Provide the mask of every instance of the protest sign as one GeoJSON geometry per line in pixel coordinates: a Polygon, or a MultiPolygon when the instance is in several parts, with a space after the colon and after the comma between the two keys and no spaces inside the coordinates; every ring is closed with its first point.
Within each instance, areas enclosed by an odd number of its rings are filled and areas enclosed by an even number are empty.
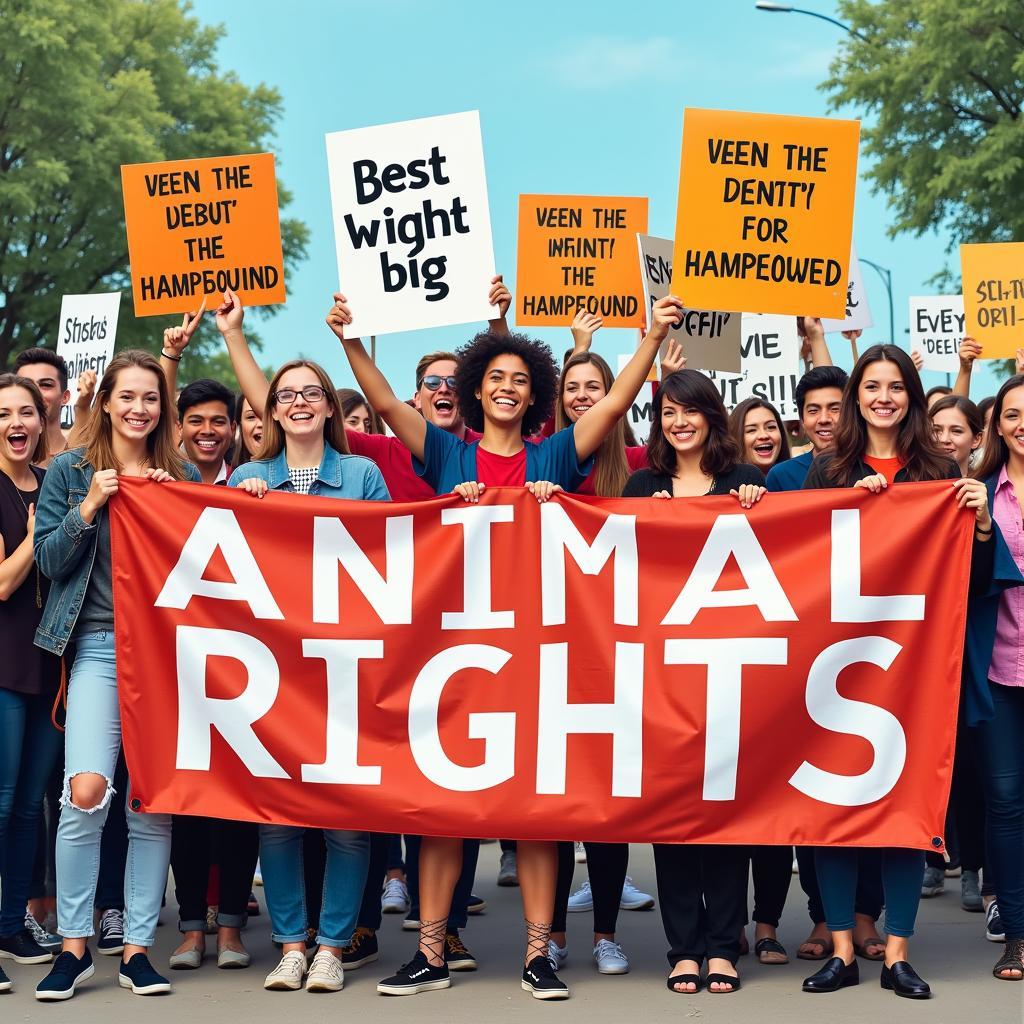
{"type": "Polygon", "coordinates": [[[1013,358],[1017,348],[1024,346],[1024,242],[964,244],[960,247],[966,334],[971,336],[983,346],[984,358],[1013,358]]]}
{"type": "Polygon", "coordinates": [[[121,291],[106,293],[64,295],[62,299],[56,347],[57,354],[65,359],[68,372],[69,403],[61,408],[61,426],[69,429],[74,423],[74,409],[78,396],[78,378],[85,370],[92,370],[101,379],[114,352],[121,291]]]}
{"type": "Polygon", "coordinates": [[[941,296],[911,296],[909,302],[910,352],[918,351],[923,359],[923,369],[956,374],[959,370],[959,347],[965,333],[964,327],[965,319],[963,295],[941,296]]]}
{"type": "MultiPolygon", "coordinates": [[[[740,351],[741,313],[687,309],[679,323],[670,329],[668,337],[661,350],[662,355],[671,339],[682,345],[689,367],[739,372],[741,367],[740,351]]],[[[670,289],[673,248],[672,240],[637,234],[644,294],[646,320],[650,321],[650,311],[657,300],[671,293],[670,289]]]]}
{"type": "Polygon", "coordinates": [[[522,326],[569,326],[580,309],[601,317],[605,327],[639,327],[645,323],[641,277],[634,254],[633,236],[647,231],[648,203],[647,197],[618,197],[519,195],[516,324],[522,326]]]}
{"type": "Polygon", "coordinates": [[[283,303],[286,299],[274,156],[267,153],[120,166],[135,312],[139,316],[196,311],[206,296],[211,309],[226,289],[237,292],[246,306],[283,303]]]}
{"type": "Polygon", "coordinates": [[[766,313],[844,317],[851,241],[859,136],[859,121],[782,116],[686,108],[684,122],[672,289],[687,305],[702,309],[755,310],[766,313]]]}
{"type": "Polygon", "coordinates": [[[479,113],[474,111],[329,133],[326,142],[340,286],[353,312],[352,335],[362,337],[486,320],[498,315],[487,299],[495,269],[479,113]]]}
{"type": "Polygon", "coordinates": [[[525,488],[488,488],[476,506],[449,494],[434,501],[386,504],[269,492],[261,502],[238,490],[126,479],[110,503],[119,698],[134,810],[399,833],[412,821],[430,834],[633,842],[841,845],[941,849],[956,725],[974,514],[957,508],[946,481],[894,485],[882,496],[855,489],[776,494],[747,511],[728,496],[679,501],[557,497],[541,506],[525,488]],[[914,684],[928,679],[928,701],[914,684]]]}
{"type": "Polygon", "coordinates": [[[844,317],[837,319],[823,318],[822,321],[825,332],[834,332],[863,330],[873,326],[873,321],[867,293],[864,283],[862,270],[858,259],[855,245],[851,245],[851,249],[844,317]]]}

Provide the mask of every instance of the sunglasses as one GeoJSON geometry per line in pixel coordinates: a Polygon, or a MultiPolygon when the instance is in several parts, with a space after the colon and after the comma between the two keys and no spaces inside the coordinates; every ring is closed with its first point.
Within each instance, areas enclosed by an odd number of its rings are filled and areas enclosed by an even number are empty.
{"type": "Polygon", "coordinates": [[[311,385],[298,390],[286,388],[276,391],[273,396],[276,405],[291,405],[300,394],[307,403],[315,403],[324,399],[326,395],[324,387],[311,385]]]}
{"type": "Polygon", "coordinates": [[[421,386],[425,385],[430,391],[435,392],[439,390],[443,382],[453,393],[456,389],[456,378],[453,376],[442,376],[434,374],[423,376],[417,389],[421,386]]]}

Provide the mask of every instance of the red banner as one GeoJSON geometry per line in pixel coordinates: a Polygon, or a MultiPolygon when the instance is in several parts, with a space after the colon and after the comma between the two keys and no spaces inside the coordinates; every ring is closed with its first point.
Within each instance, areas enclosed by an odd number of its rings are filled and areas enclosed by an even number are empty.
{"type": "Polygon", "coordinates": [[[971,514],[956,509],[949,483],[895,485],[880,497],[852,489],[769,495],[747,512],[731,498],[644,500],[559,497],[543,506],[517,488],[489,491],[478,506],[453,498],[389,505],[270,493],[261,501],[235,489],[127,480],[111,503],[119,692],[133,798],[145,810],[373,831],[490,837],[940,848],[953,753],[971,544],[971,514]]]}

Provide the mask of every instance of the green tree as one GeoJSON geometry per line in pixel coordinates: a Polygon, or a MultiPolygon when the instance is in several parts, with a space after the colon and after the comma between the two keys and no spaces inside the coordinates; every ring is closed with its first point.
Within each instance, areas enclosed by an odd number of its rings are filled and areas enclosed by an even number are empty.
{"type": "MultiPolygon", "coordinates": [[[[247,86],[217,66],[215,50],[224,29],[202,25],[179,0],[3,0],[0,11],[0,368],[24,347],[54,343],[62,294],[121,289],[125,292],[119,319],[118,347],[139,346],[156,351],[171,319],[133,317],[119,168],[120,164],[266,151],[282,107],[279,94],[267,85],[247,86]]],[[[208,372],[231,382],[212,323],[196,333],[184,369],[190,379],[208,372]]],[[[309,230],[298,220],[281,218],[286,273],[304,257],[309,230]]],[[[279,203],[285,207],[292,197],[279,183],[279,203]]]]}

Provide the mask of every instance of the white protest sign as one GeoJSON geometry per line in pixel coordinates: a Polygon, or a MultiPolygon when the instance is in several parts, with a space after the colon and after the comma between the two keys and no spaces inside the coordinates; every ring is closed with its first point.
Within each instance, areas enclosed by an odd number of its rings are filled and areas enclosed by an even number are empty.
{"type": "Polygon", "coordinates": [[[325,137],[341,289],[348,299],[353,313],[352,334],[365,336],[488,320],[496,314],[487,297],[495,271],[479,116],[476,111],[331,133],[325,137]]]}
{"type": "MultiPolygon", "coordinates": [[[[741,368],[740,349],[741,314],[687,309],[678,325],[670,329],[668,338],[661,348],[663,353],[670,339],[682,345],[689,367],[739,372],[741,368]]],[[[638,234],[637,238],[648,325],[651,308],[656,301],[671,293],[671,268],[674,244],[672,240],[646,235],[638,234]]]]}
{"type": "MultiPolygon", "coordinates": [[[[631,406],[626,417],[627,421],[632,429],[638,444],[646,444],[653,424],[653,404],[654,392],[652,383],[648,381],[641,386],[640,391],[631,406]]],[[[621,373],[635,353],[628,353],[618,355],[617,366],[617,372],[621,373]]]]}
{"type": "Polygon", "coordinates": [[[70,403],[62,408],[62,427],[69,428],[73,423],[75,403],[78,397],[78,376],[86,370],[92,370],[101,378],[114,352],[121,291],[105,293],[64,295],[62,299],[56,352],[66,360],[70,403]]]}
{"type": "Polygon", "coordinates": [[[964,301],[962,295],[941,296],[911,296],[909,302],[910,350],[920,352],[923,358],[923,369],[956,374],[959,370],[959,347],[965,333],[964,301]]]}
{"type": "Polygon", "coordinates": [[[801,343],[796,327],[796,317],[770,314],[742,314],[742,370],[738,375],[716,371],[703,371],[718,386],[724,402],[730,412],[741,401],[750,397],[760,398],[773,404],[784,420],[799,419],[795,398],[795,388],[803,371],[800,356],[801,343]]]}
{"type": "Polygon", "coordinates": [[[846,302],[846,315],[844,319],[822,319],[824,331],[831,332],[862,330],[873,326],[873,321],[860,263],[857,256],[855,245],[851,244],[850,270],[848,280],[846,302]]]}

